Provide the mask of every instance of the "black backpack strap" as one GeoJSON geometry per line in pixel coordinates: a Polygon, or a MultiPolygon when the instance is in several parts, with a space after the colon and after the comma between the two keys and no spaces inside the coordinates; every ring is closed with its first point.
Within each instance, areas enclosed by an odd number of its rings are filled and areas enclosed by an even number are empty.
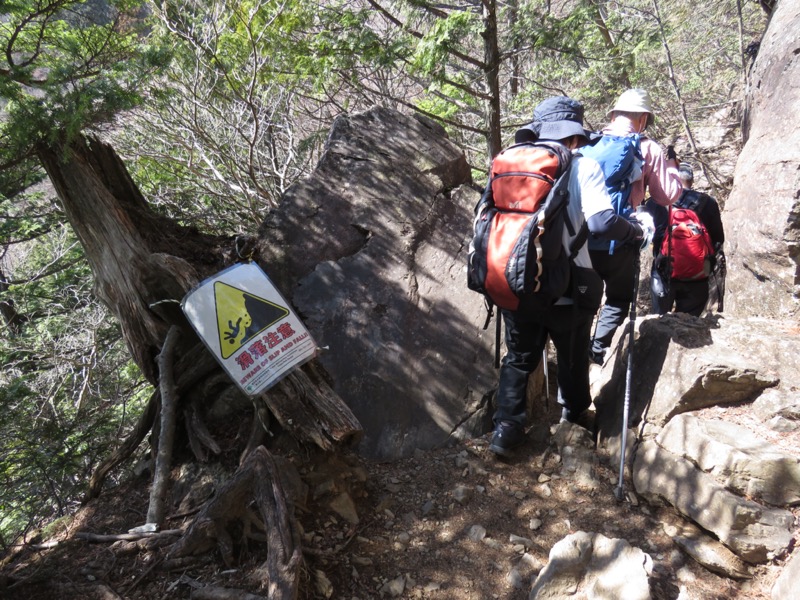
{"type": "Polygon", "coordinates": [[[488,296],[484,295],[484,299],[487,311],[486,319],[483,326],[483,330],[487,330],[493,316],[496,316],[495,347],[494,367],[499,369],[500,363],[501,329],[502,317],[499,307],[496,307],[488,296]]]}
{"type": "MultiPolygon", "coordinates": [[[[588,223],[584,220],[582,225],[576,236],[573,239],[569,247],[569,256],[570,262],[574,260],[583,245],[587,242],[589,235],[588,223]]],[[[566,221],[570,222],[568,216],[565,216],[566,221]]]]}
{"type": "Polygon", "coordinates": [[[501,343],[502,321],[502,312],[498,309],[496,316],[495,346],[495,359],[494,363],[495,369],[499,369],[500,365],[500,349],[501,343]]]}
{"type": "Polygon", "coordinates": [[[681,198],[675,203],[675,207],[692,210],[697,213],[698,217],[702,218],[701,213],[710,196],[692,189],[688,189],[683,192],[681,198]]]}

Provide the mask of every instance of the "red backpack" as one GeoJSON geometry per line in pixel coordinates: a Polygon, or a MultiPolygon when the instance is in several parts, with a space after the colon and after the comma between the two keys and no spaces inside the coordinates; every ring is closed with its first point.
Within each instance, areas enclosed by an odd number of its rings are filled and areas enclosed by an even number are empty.
{"type": "Polygon", "coordinates": [[[562,175],[567,171],[571,158],[569,150],[559,144],[537,142],[516,144],[499,153],[492,164],[489,184],[476,209],[473,236],[468,255],[468,288],[485,295],[492,304],[511,310],[539,310],[548,308],[567,291],[570,279],[569,257],[563,246],[562,238],[568,200],[567,181],[562,175]]]}
{"type": "Polygon", "coordinates": [[[695,280],[708,278],[711,271],[711,259],[714,253],[712,243],[707,230],[696,212],[699,208],[698,202],[685,206],[670,208],[668,230],[662,241],[661,254],[672,258],[672,279],[681,280],[695,280]]]}

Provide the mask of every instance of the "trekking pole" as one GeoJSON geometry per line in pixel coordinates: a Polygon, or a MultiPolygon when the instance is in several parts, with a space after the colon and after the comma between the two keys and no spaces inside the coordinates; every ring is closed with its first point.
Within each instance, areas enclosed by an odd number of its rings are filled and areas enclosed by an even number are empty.
{"type": "Polygon", "coordinates": [[[547,343],[546,341],[542,353],[542,358],[543,370],[545,382],[545,393],[546,401],[549,401],[549,377],[547,357],[547,343]]]}
{"type": "Polygon", "coordinates": [[[633,299],[631,305],[629,323],[629,334],[627,364],[626,383],[623,409],[621,451],[620,453],[619,476],[618,484],[615,490],[615,496],[618,501],[622,501],[624,496],[624,490],[623,486],[626,451],[630,405],[632,376],[634,335],[639,282],[640,253],[638,250],[635,261],[635,271],[633,291],[633,299]]]}
{"type": "Polygon", "coordinates": [[[494,365],[495,369],[499,369],[500,365],[500,353],[502,326],[502,317],[501,312],[499,307],[497,307],[496,314],[495,344],[495,356],[494,365]]]}

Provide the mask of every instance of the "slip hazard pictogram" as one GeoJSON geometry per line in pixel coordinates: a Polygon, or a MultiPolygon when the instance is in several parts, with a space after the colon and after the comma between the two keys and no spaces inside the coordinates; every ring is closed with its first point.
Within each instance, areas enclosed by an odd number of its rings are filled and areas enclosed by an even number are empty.
{"type": "Polygon", "coordinates": [[[266,274],[256,263],[233,265],[201,282],[182,299],[181,308],[200,338],[228,375],[247,396],[254,397],[264,392],[302,364],[314,358],[317,351],[317,345],[310,333],[266,274]]]}
{"type": "Polygon", "coordinates": [[[290,312],[288,308],[276,304],[220,281],[215,281],[214,286],[214,296],[221,357],[225,360],[238,350],[251,339],[278,321],[288,316],[290,312]]]}

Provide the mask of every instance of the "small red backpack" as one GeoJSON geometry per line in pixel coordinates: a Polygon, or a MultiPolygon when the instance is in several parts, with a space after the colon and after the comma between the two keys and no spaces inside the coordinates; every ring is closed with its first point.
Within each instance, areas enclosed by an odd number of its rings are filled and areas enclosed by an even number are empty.
{"type": "Polygon", "coordinates": [[[671,257],[672,267],[671,278],[679,280],[697,280],[709,277],[714,253],[712,243],[707,230],[697,214],[700,202],[694,201],[674,208],[670,208],[668,229],[662,243],[661,254],[671,257]]]}

